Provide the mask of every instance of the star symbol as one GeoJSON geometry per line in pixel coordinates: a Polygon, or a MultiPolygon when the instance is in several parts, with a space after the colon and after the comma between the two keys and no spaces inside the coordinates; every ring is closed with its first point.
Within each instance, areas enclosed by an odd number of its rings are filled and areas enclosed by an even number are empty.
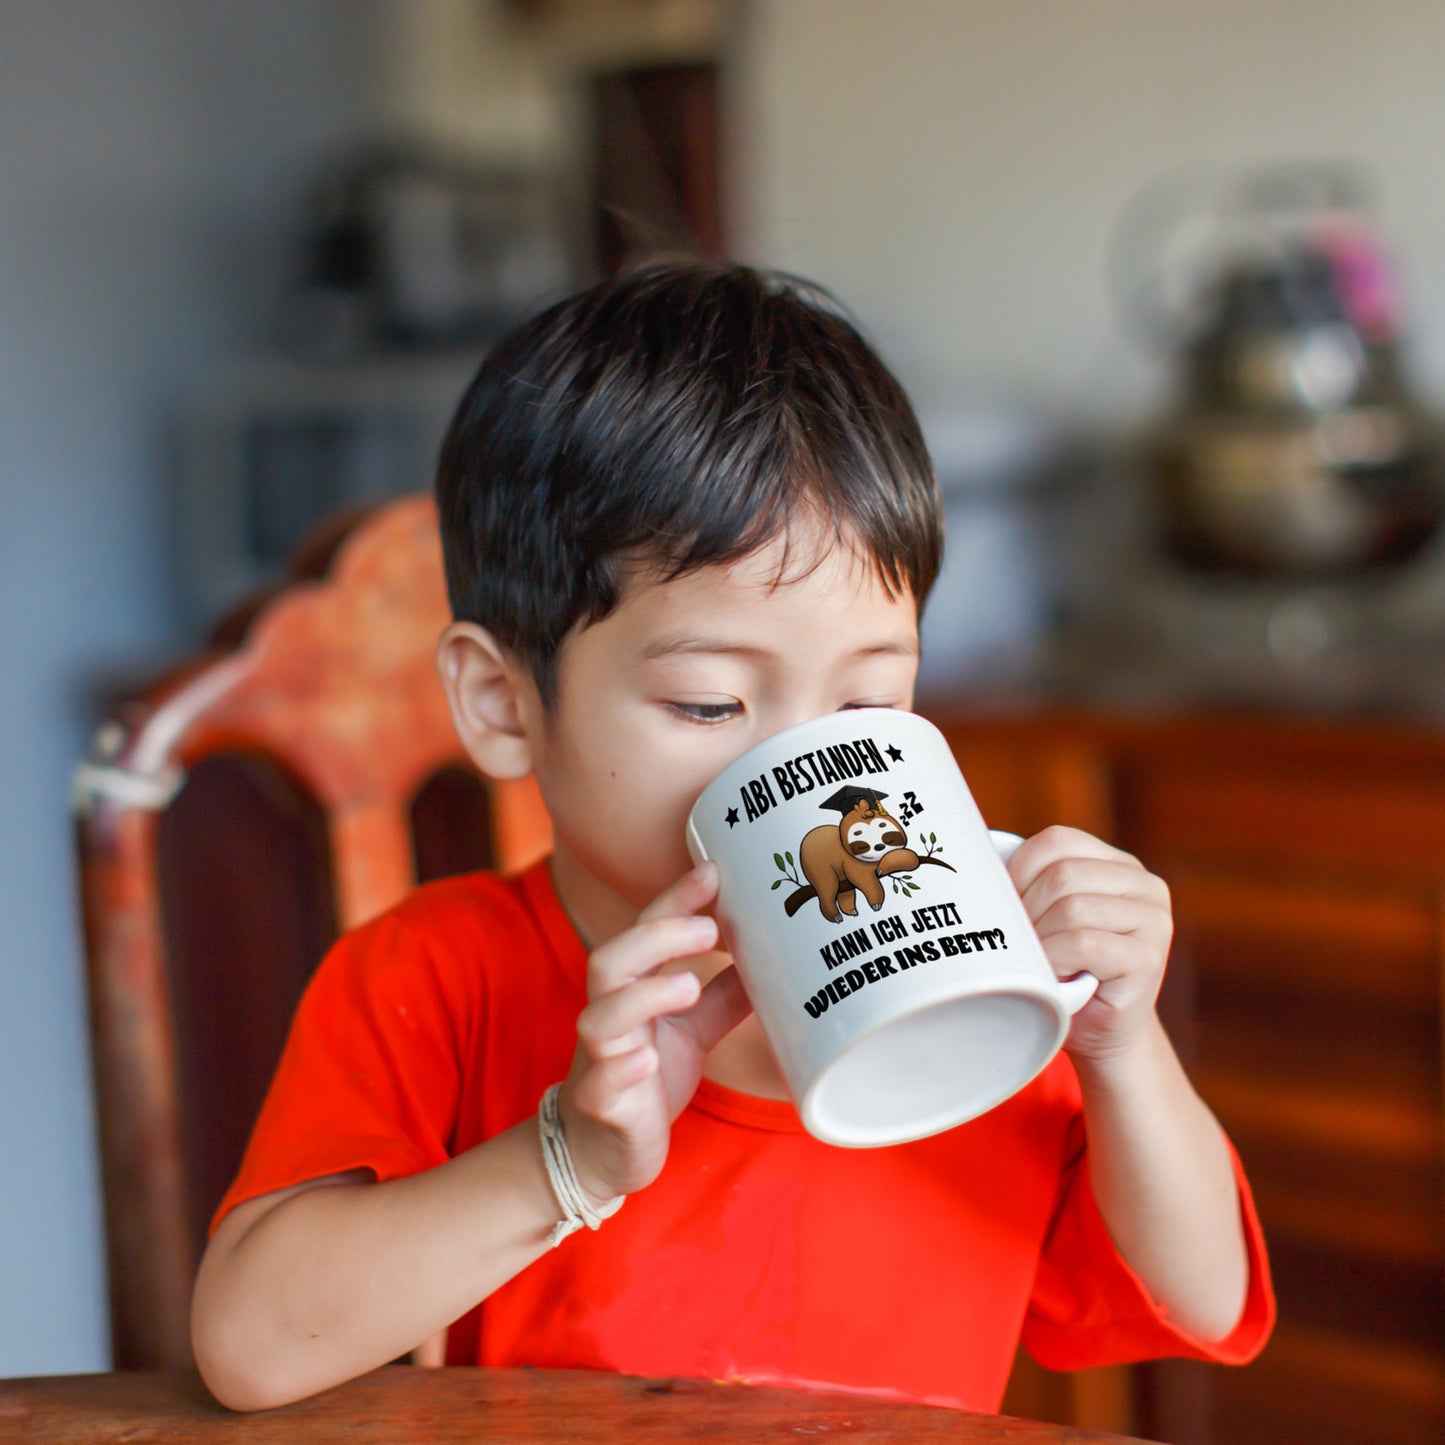
{"type": "Polygon", "coordinates": [[[899,762],[903,761],[903,753],[895,746],[889,746],[886,750],[891,759],[895,762],[899,762]]]}
{"type": "Polygon", "coordinates": [[[738,811],[736,807],[732,807],[726,812],[725,819],[730,829],[736,825],[740,820],[738,811]]]}

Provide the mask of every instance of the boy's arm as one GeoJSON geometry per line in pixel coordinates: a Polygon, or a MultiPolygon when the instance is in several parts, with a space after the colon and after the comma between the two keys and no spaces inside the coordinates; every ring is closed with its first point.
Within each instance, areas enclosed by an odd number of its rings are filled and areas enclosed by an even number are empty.
{"type": "Polygon", "coordinates": [[[192,1306],[192,1342],[200,1372],[219,1401],[236,1410],[267,1408],[309,1395],[395,1359],[457,1318],[545,1252],[559,1212],[543,1166],[535,1120],[529,1120],[436,1168],[380,1184],[355,1175],[334,1176],[244,1202],[225,1216],[208,1246],[198,1275],[192,1306]]]}
{"type": "Polygon", "coordinates": [[[1190,1084],[1158,1020],[1131,1053],[1110,1061],[1075,1060],[1083,1092],[1090,1183],[1102,1218],[1118,1250],[1179,1327],[1202,1341],[1213,1342],[1229,1336],[1242,1315],[1249,1284],[1249,1268],[1234,1168],[1221,1128],[1190,1084]]]}
{"type": "Polygon", "coordinates": [[[1009,867],[1053,967],[1063,977],[1087,968],[1101,980],[1096,995],[1075,1018],[1067,1044],[1083,1093],[1090,1183],[1103,1220],[1118,1250],[1181,1329],[1206,1342],[1227,1337],[1242,1315],[1249,1285],[1249,1265],[1233,1165],[1222,1130],[1185,1075],[1154,1010],[1172,934],[1168,889],[1131,857],[1078,830],[1051,827],[1020,846],[1009,867]]]}
{"type": "MultiPolygon", "coordinates": [[[[221,1402],[237,1410],[265,1408],[298,1399],[394,1360],[454,1321],[545,1253],[561,1213],[546,1173],[534,1116],[435,1168],[382,1183],[357,1173],[330,1176],[243,1202],[222,1219],[202,1260],[192,1304],[193,1347],[203,1378],[221,1402]]],[[[707,866],[689,873],[644,910],[636,925],[596,948],[589,961],[589,1003],[578,1019],[578,1046],[560,1103],[579,1180],[597,1202],[650,1184],[665,1160],[671,1123],[695,1091],[705,1055],[749,1008],[731,967],[701,989],[694,974],[660,972],[663,966],[710,948],[718,937],[714,921],[693,916],[716,892],[716,870],[707,866]]]]}

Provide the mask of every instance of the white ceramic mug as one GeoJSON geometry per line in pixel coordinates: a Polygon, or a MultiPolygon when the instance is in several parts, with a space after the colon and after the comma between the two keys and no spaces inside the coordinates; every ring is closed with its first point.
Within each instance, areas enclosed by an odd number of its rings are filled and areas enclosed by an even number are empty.
{"type": "Polygon", "coordinates": [[[820,717],[774,735],[729,765],[700,795],[687,821],[688,846],[695,860],[715,860],[721,872],[718,912],[721,929],[807,1129],[824,1142],[857,1148],[926,1137],[973,1118],[1017,1092],[1043,1069],[1062,1045],[1072,1015],[1091,997],[1098,982],[1089,973],[1061,982],[1053,973],[1004,864],[1022,839],[988,830],[942,733],[916,713],[860,708],[820,717]]]}

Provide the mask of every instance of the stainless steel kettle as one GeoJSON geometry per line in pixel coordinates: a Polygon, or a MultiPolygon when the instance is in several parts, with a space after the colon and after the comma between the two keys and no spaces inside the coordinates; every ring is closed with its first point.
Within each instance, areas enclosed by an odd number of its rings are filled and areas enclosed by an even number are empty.
{"type": "Polygon", "coordinates": [[[1396,567],[1418,553],[1438,530],[1445,512],[1440,434],[1435,422],[1415,400],[1403,376],[1393,297],[1379,243],[1357,205],[1343,203],[1341,175],[1318,168],[1278,168],[1252,179],[1235,204],[1196,300],[1193,324],[1175,332],[1176,402],[1142,440],[1139,455],[1155,501],[1159,539],[1169,555],[1193,569],[1242,575],[1334,580],[1358,570],[1396,567]]]}

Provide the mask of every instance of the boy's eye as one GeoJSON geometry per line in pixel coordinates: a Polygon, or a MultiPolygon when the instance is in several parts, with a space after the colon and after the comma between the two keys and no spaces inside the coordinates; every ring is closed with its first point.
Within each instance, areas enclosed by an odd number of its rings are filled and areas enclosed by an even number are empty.
{"type": "Polygon", "coordinates": [[[702,724],[712,724],[724,722],[741,713],[741,705],[736,702],[730,702],[702,703],[669,702],[667,705],[670,710],[689,721],[702,724]]]}

